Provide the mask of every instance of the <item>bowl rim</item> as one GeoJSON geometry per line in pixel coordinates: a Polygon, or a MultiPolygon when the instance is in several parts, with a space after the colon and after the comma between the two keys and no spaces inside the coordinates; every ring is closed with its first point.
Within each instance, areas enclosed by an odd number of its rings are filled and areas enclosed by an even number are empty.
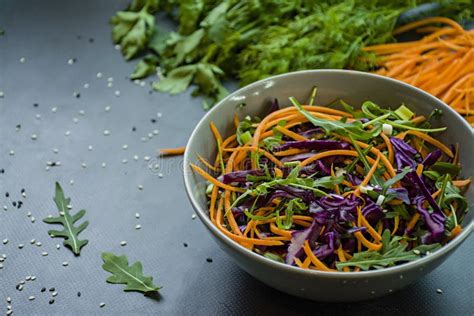
{"type": "MultiPolygon", "coordinates": [[[[324,271],[305,269],[272,260],[254,252],[242,246],[228,237],[217,228],[211,221],[206,211],[200,207],[194,194],[191,184],[192,171],[190,167],[190,159],[191,153],[188,145],[187,146],[184,154],[183,165],[183,172],[185,189],[189,199],[193,207],[196,211],[200,219],[213,235],[225,244],[247,258],[266,266],[274,268],[284,270],[290,273],[296,273],[312,277],[319,277],[356,279],[380,276],[390,274],[403,273],[410,270],[422,267],[430,262],[441,258],[461,244],[470,234],[474,227],[474,220],[467,224],[459,235],[438,250],[431,254],[410,262],[378,270],[361,271],[356,273],[337,271],[332,271],[328,272],[324,271]]],[[[306,70],[291,72],[269,77],[255,82],[238,89],[224,98],[211,108],[200,120],[193,130],[189,138],[187,143],[191,144],[197,136],[197,131],[202,128],[206,121],[216,112],[218,108],[227,102],[236,95],[251,89],[267,81],[306,74],[342,73],[357,76],[364,76],[386,81],[394,85],[400,85],[417,93],[421,94],[431,102],[436,103],[445,111],[451,112],[458,116],[465,128],[472,129],[463,118],[449,106],[442,101],[428,93],[416,87],[395,79],[375,74],[351,70],[329,69],[320,69],[316,70],[306,70]]]]}

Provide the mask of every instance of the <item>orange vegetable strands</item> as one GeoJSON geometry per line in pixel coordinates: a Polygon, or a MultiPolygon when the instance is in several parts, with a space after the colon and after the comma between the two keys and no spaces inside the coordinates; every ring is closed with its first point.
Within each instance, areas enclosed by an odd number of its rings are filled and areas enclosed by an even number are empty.
{"type": "MultiPolygon", "coordinates": [[[[415,29],[427,35],[419,41],[378,45],[366,47],[366,51],[373,52],[380,57],[378,64],[380,68],[376,73],[394,78],[416,86],[444,101],[460,114],[467,118],[474,113],[474,30],[465,30],[456,22],[447,18],[439,17],[433,17],[405,25],[395,30],[393,34],[398,34],[415,29]],[[444,27],[434,27],[440,24],[444,27]]],[[[474,120],[468,119],[469,123],[474,127],[474,120]]]]}
{"type": "Polygon", "coordinates": [[[177,148],[166,148],[160,149],[160,154],[163,155],[169,156],[174,155],[180,155],[184,154],[185,150],[185,147],[179,147],[177,148]]]}

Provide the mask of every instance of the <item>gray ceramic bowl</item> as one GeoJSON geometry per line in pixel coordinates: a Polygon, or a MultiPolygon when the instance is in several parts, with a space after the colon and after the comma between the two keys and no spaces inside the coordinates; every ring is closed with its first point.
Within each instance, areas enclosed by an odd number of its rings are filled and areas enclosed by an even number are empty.
{"type": "Polygon", "coordinates": [[[381,270],[354,273],[309,271],[273,261],[248,250],[229,239],[212,224],[208,216],[205,188],[205,181],[190,170],[189,164],[197,162],[197,153],[212,161],[216,153],[215,143],[208,124],[213,121],[224,136],[230,135],[233,131],[232,119],[235,112],[242,118],[246,115],[260,115],[264,114],[270,100],[277,97],[282,105],[291,95],[300,100],[307,100],[313,85],[318,87],[317,104],[328,104],[340,98],[355,105],[367,100],[373,101],[383,107],[397,107],[403,102],[418,114],[429,115],[434,108],[442,109],[444,114],[438,124],[449,127],[439,138],[446,143],[460,143],[462,151],[460,157],[464,176],[472,176],[474,167],[473,152],[473,133],[470,126],[457,114],[445,104],[434,97],[416,88],[398,81],[376,75],[359,72],[338,70],[315,70],[290,73],[269,78],[249,85],[233,93],[220,102],[208,112],[195,128],[188,142],[184,158],[184,179],[187,192],[192,205],[201,220],[222,249],[243,269],[256,278],[272,287],[289,294],[317,301],[356,301],[380,297],[398,290],[427,274],[441,264],[468,236],[473,229],[473,208],[474,194],[472,186],[467,193],[470,211],[463,222],[463,232],[437,252],[413,262],[381,270]],[[243,102],[247,105],[241,108],[237,106],[243,102]]]}

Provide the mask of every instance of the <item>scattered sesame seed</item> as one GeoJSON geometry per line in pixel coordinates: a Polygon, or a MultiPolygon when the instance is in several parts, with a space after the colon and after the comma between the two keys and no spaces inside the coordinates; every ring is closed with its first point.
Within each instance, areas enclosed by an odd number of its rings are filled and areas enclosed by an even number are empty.
{"type": "Polygon", "coordinates": [[[7,316],[12,315],[13,311],[14,310],[8,310],[6,314],[7,316]]]}
{"type": "Polygon", "coordinates": [[[151,159],[150,156],[144,156],[144,160],[147,161],[149,161],[151,159]]]}
{"type": "Polygon", "coordinates": [[[101,308],[105,307],[105,303],[103,302],[101,302],[99,306],[101,308]]]}
{"type": "Polygon", "coordinates": [[[123,160],[122,158],[122,163],[125,164],[129,161],[128,160],[124,158],[123,160]]]}
{"type": "Polygon", "coordinates": [[[4,266],[1,262],[0,265],[0,269],[3,269],[4,266]]]}
{"type": "Polygon", "coordinates": [[[444,292],[442,290],[438,288],[436,291],[438,294],[442,294],[444,292]]]}
{"type": "Polygon", "coordinates": [[[29,299],[31,301],[35,299],[35,296],[29,296],[28,300],[29,299]]]}
{"type": "Polygon", "coordinates": [[[133,158],[135,161],[139,160],[139,156],[138,155],[134,155],[133,158]]]}
{"type": "Polygon", "coordinates": [[[87,164],[83,162],[82,164],[81,162],[81,167],[84,168],[88,167],[87,166],[87,164]]]}
{"type": "Polygon", "coordinates": [[[158,112],[157,115],[158,118],[161,118],[162,117],[162,113],[160,112],[158,112]]]}
{"type": "Polygon", "coordinates": [[[16,127],[16,131],[19,132],[21,128],[21,124],[17,124],[16,127]]]}
{"type": "Polygon", "coordinates": [[[85,83],[83,87],[86,89],[89,88],[90,85],[87,83],[85,83]]]}
{"type": "Polygon", "coordinates": [[[106,136],[110,135],[110,131],[109,130],[105,130],[104,129],[103,134],[106,136]]]}
{"type": "Polygon", "coordinates": [[[32,134],[31,137],[32,140],[36,140],[38,138],[37,134],[32,134]]]}
{"type": "Polygon", "coordinates": [[[117,50],[120,50],[121,48],[122,47],[118,44],[117,44],[113,47],[117,50]]]}
{"type": "Polygon", "coordinates": [[[47,171],[51,170],[50,169],[50,166],[46,166],[45,169],[47,171]]]}
{"type": "Polygon", "coordinates": [[[59,150],[57,148],[53,148],[53,153],[57,154],[58,152],[59,154],[59,150]]]}
{"type": "Polygon", "coordinates": [[[126,246],[127,244],[127,242],[125,241],[121,241],[120,244],[122,246],[126,246]]]}
{"type": "Polygon", "coordinates": [[[68,61],[67,61],[69,65],[71,65],[75,63],[75,58],[70,58],[72,59],[68,59],[68,61]]]}
{"type": "Polygon", "coordinates": [[[120,92],[121,91],[117,90],[116,89],[115,94],[117,97],[120,96],[120,92]]]}
{"type": "Polygon", "coordinates": [[[143,142],[147,142],[148,139],[145,137],[141,137],[141,141],[143,142]]]}
{"type": "Polygon", "coordinates": [[[25,57],[21,57],[20,59],[20,63],[24,63],[26,61],[25,57]]]}
{"type": "Polygon", "coordinates": [[[158,173],[158,177],[161,178],[163,178],[163,173],[158,173]]]}
{"type": "Polygon", "coordinates": [[[0,91],[0,98],[4,98],[5,94],[3,91],[0,91]]]}
{"type": "Polygon", "coordinates": [[[27,193],[23,192],[21,194],[23,198],[26,198],[26,194],[27,193]]]}
{"type": "Polygon", "coordinates": [[[125,143],[122,147],[123,150],[127,150],[128,149],[128,145],[126,144],[125,143]]]}
{"type": "Polygon", "coordinates": [[[102,73],[100,72],[98,72],[96,76],[98,77],[96,78],[102,78],[102,73]]]}
{"type": "Polygon", "coordinates": [[[107,82],[113,82],[114,81],[113,77],[108,77],[107,80],[107,82]]]}
{"type": "Polygon", "coordinates": [[[8,239],[3,239],[3,244],[5,245],[10,241],[8,239]]]}
{"type": "Polygon", "coordinates": [[[85,111],[84,110],[80,110],[78,113],[80,114],[78,115],[84,116],[85,115],[85,111]]]}
{"type": "Polygon", "coordinates": [[[37,243],[36,241],[36,246],[41,247],[42,245],[42,244],[39,240],[37,243]]]}
{"type": "Polygon", "coordinates": [[[31,222],[34,223],[35,221],[35,217],[31,217],[31,222]]]}
{"type": "Polygon", "coordinates": [[[138,213],[139,212],[135,213],[135,218],[139,219],[140,218],[140,214],[138,213]]]}
{"type": "Polygon", "coordinates": [[[57,291],[53,291],[51,295],[53,296],[51,297],[55,297],[59,294],[58,293],[57,291]]]}
{"type": "Polygon", "coordinates": [[[61,246],[59,245],[61,244],[56,244],[56,249],[58,249],[59,250],[61,246]]]}
{"type": "Polygon", "coordinates": [[[156,135],[160,134],[159,133],[159,131],[155,129],[154,131],[153,129],[153,134],[156,135]]]}
{"type": "Polygon", "coordinates": [[[6,260],[7,256],[6,254],[2,254],[1,256],[4,260],[5,258],[6,260]]]}
{"type": "Polygon", "coordinates": [[[138,185],[138,189],[141,190],[143,190],[143,185],[138,185]]]}
{"type": "Polygon", "coordinates": [[[42,252],[42,256],[48,256],[48,252],[42,252]]]}
{"type": "Polygon", "coordinates": [[[63,261],[65,262],[62,262],[63,267],[64,266],[68,266],[69,263],[67,261],[63,261]]]}
{"type": "Polygon", "coordinates": [[[75,117],[74,116],[73,121],[76,125],[79,121],[79,119],[75,117]]]}
{"type": "Polygon", "coordinates": [[[36,113],[35,118],[39,120],[40,118],[41,120],[41,115],[39,114],[37,114],[36,113]]]}
{"type": "Polygon", "coordinates": [[[141,87],[143,87],[147,84],[146,83],[145,81],[141,81],[140,84],[141,87]]]}
{"type": "Polygon", "coordinates": [[[65,136],[69,136],[71,133],[69,130],[65,132],[65,136]]]}
{"type": "Polygon", "coordinates": [[[93,150],[93,146],[91,145],[88,146],[88,151],[92,151],[93,150]]]}
{"type": "Polygon", "coordinates": [[[135,227],[136,230],[139,230],[143,227],[139,224],[137,224],[135,227]]]}
{"type": "Polygon", "coordinates": [[[102,162],[101,167],[104,168],[106,167],[106,163],[104,162],[102,162]]]}
{"type": "Polygon", "coordinates": [[[148,133],[148,137],[149,139],[153,138],[154,134],[153,136],[153,133],[148,133]]]}
{"type": "Polygon", "coordinates": [[[111,108],[111,106],[106,106],[105,109],[106,112],[110,112],[111,108]]]}
{"type": "Polygon", "coordinates": [[[50,292],[54,292],[55,290],[54,286],[53,288],[52,286],[49,290],[50,292]]]}
{"type": "Polygon", "coordinates": [[[9,153],[12,157],[15,153],[15,151],[14,150],[10,150],[9,153]]]}
{"type": "Polygon", "coordinates": [[[36,240],[35,239],[31,239],[30,242],[30,244],[35,244],[36,240]]]}
{"type": "Polygon", "coordinates": [[[43,292],[45,292],[46,291],[46,287],[42,287],[40,291],[43,292]]]}
{"type": "Polygon", "coordinates": [[[5,211],[9,210],[8,209],[7,205],[3,205],[4,212],[5,211]]]}
{"type": "Polygon", "coordinates": [[[81,297],[81,292],[79,290],[77,293],[78,298],[79,297],[81,297]]]}
{"type": "Polygon", "coordinates": [[[57,107],[52,107],[51,110],[53,113],[57,112],[57,107]]]}
{"type": "Polygon", "coordinates": [[[24,246],[24,244],[19,244],[18,247],[20,249],[22,249],[24,246]]]}
{"type": "Polygon", "coordinates": [[[107,85],[107,87],[111,88],[112,86],[113,88],[113,83],[112,82],[108,82],[107,85]]]}
{"type": "Polygon", "coordinates": [[[192,214],[191,218],[194,220],[196,218],[196,214],[192,214]]]}
{"type": "Polygon", "coordinates": [[[31,281],[35,281],[36,280],[36,276],[32,276],[31,279],[31,281]]]}
{"type": "Polygon", "coordinates": [[[6,300],[8,304],[9,302],[9,305],[12,301],[11,297],[7,297],[6,300]]]}

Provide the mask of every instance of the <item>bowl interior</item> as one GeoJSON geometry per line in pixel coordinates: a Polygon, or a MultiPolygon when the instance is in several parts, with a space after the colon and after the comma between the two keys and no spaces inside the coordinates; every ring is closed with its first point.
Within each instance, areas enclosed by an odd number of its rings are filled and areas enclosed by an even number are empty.
{"type": "MultiPolygon", "coordinates": [[[[384,108],[396,108],[404,103],[418,115],[428,116],[434,109],[440,109],[444,112],[440,120],[433,122],[435,127],[446,126],[447,130],[442,133],[437,133],[436,138],[447,144],[460,144],[460,161],[462,165],[462,176],[469,177],[473,174],[474,165],[473,156],[473,133],[471,128],[463,118],[438,99],[414,87],[389,78],[360,72],[339,70],[315,70],[291,73],[269,78],[255,83],[240,89],[223,100],[207,113],[197,126],[191,136],[187,146],[184,162],[185,174],[185,183],[191,200],[204,223],[216,234],[220,234],[210,221],[208,215],[207,199],[205,195],[206,183],[199,175],[195,175],[189,168],[189,163],[197,163],[197,153],[210,161],[214,161],[216,150],[215,142],[209,127],[210,122],[214,122],[224,138],[234,133],[233,117],[236,112],[241,119],[247,115],[261,117],[266,114],[273,99],[278,98],[281,107],[289,105],[288,97],[294,96],[302,103],[307,103],[313,86],[317,87],[316,105],[326,105],[341,99],[357,108],[365,101],[369,100],[384,108]]],[[[472,184],[466,194],[471,212],[469,212],[461,225],[466,228],[460,236],[463,240],[473,227],[472,214],[474,199],[472,184]]]]}

